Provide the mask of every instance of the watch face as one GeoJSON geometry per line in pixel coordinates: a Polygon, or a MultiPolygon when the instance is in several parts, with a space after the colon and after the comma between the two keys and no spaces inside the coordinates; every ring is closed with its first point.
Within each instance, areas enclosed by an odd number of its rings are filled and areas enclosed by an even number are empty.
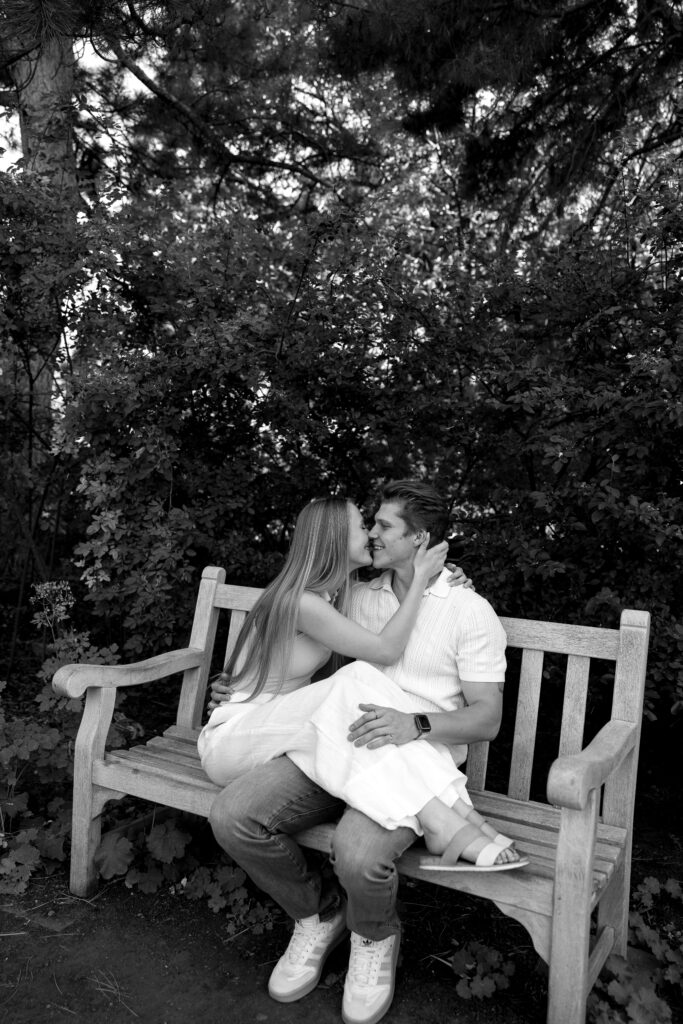
{"type": "Polygon", "coordinates": [[[415,718],[417,726],[421,732],[427,732],[431,730],[431,725],[428,716],[423,714],[417,714],[415,718]]]}

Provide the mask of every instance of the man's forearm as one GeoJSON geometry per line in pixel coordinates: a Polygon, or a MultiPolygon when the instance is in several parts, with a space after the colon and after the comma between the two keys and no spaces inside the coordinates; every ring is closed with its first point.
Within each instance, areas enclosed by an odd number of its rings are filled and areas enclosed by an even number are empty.
{"type": "Polygon", "coordinates": [[[453,746],[494,739],[498,733],[502,716],[502,683],[489,682],[481,684],[463,684],[463,694],[467,703],[463,708],[451,711],[426,713],[431,727],[428,732],[418,729],[415,719],[416,714],[424,714],[424,709],[415,708],[414,713],[370,703],[358,705],[363,714],[350,724],[348,740],[358,745],[367,745],[372,748],[392,743],[399,745],[417,740],[431,740],[453,746]]]}
{"type": "Polygon", "coordinates": [[[422,735],[427,739],[444,743],[450,746],[491,740],[495,739],[500,727],[501,716],[495,709],[475,704],[453,711],[428,713],[431,731],[422,735]]]}

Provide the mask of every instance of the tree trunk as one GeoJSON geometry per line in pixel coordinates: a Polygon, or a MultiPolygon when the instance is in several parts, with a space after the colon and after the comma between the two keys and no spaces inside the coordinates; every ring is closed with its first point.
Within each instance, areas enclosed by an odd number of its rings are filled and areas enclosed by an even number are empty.
{"type": "MultiPolygon", "coordinates": [[[[44,183],[64,193],[66,216],[74,215],[79,203],[73,136],[74,53],[72,36],[56,35],[47,39],[28,54],[10,65],[10,73],[17,90],[24,166],[41,178],[44,183]]],[[[17,39],[17,53],[28,48],[17,39]]]]}
{"type": "Polygon", "coordinates": [[[31,220],[30,210],[13,208],[8,221],[17,216],[16,231],[30,247],[31,259],[28,263],[23,252],[13,263],[11,248],[7,250],[4,281],[12,319],[0,359],[5,365],[6,379],[14,384],[15,421],[24,424],[23,444],[7,454],[7,465],[15,491],[15,515],[22,517],[19,530],[14,522],[8,524],[8,543],[16,545],[12,568],[21,583],[16,599],[15,632],[26,609],[29,583],[45,577],[47,563],[41,548],[51,540],[46,528],[53,513],[54,452],[53,448],[55,376],[62,350],[63,329],[61,319],[63,274],[67,277],[74,255],[72,243],[80,203],[73,136],[74,114],[74,56],[72,35],[46,31],[40,39],[16,33],[3,43],[4,56],[10,58],[7,69],[15,89],[14,101],[19,113],[22,148],[22,172],[36,199],[34,239],[26,229],[31,220]]]}

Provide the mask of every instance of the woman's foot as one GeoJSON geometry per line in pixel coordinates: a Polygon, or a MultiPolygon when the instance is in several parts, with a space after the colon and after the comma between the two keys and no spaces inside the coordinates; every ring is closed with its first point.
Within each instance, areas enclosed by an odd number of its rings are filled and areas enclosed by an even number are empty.
{"type": "Polygon", "coordinates": [[[501,836],[469,805],[460,800],[451,808],[438,799],[433,799],[417,815],[424,832],[425,843],[430,853],[440,855],[446,854],[445,860],[454,864],[461,859],[475,865],[482,858],[488,866],[498,866],[519,862],[521,858],[511,841],[501,836]]]}
{"type": "Polygon", "coordinates": [[[483,834],[503,848],[508,849],[513,846],[513,841],[500,833],[481,815],[478,813],[472,805],[459,798],[453,806],[453,809],[470,824],[476,826],[483,834]]]}

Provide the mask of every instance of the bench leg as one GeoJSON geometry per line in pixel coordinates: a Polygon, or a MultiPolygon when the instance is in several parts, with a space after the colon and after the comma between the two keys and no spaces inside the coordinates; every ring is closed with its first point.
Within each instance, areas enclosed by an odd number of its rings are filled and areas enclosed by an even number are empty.
{"type": "Polygon", "coordinates": [[[572,950],[562,950],[559,956],[552,956],[549,968],[547,1024],[585,1024],[587,992],[588,952],[588,937],[575,934],[571,941],[572,950]]]}
{"type": "Polygon", "coordinates": [[[100,842],[101,834],[101,816],[105,804],[111,800],[120,798],[125,794],[118,792],[91,786],[86,791],[74,792],[72,823],[70,879],[70,891],[78,896],[86,897],[92,893],[97,885],[98,873],[94,860],[95,853],[100,842]]]}
{"type": "Polygon", "coordinates": [[[93,768],[95,763],[104,757],[105,742],[111,721],[115,704],[116,692],[114,688],[92,688],[87,691],[84,710],[75,745],[71,853],[70,889],[76,895],[84,897],[90,894],[96,886],[98,873],[94,863],[94,855],[100,840],[101,832],[101,816],[104,805],[111,799],[118,799],[124,794],[93,784],[93,768]]]}
{"type": "Polygon", "coordinates": [[[547,1024],[585,1024],[586,1008],[590,976],[589,961],[592,885],[592,870],[597,822],[598,794],[594,789],[589,796],[587,806],[581,810],[562,809],[557,851],[553,903],[553,916],[549,970],[547,1024]]]}
{"type": "Polygon", "coordinates": [[[598,934],[605,928],[613,928],[615,937],[614,946],[612,952],[626,959],[627,955],[629,908],[629,886],[630,872],[623,862],[615,872],[608,890],[601,899],[598,908],[598,934]]]}

